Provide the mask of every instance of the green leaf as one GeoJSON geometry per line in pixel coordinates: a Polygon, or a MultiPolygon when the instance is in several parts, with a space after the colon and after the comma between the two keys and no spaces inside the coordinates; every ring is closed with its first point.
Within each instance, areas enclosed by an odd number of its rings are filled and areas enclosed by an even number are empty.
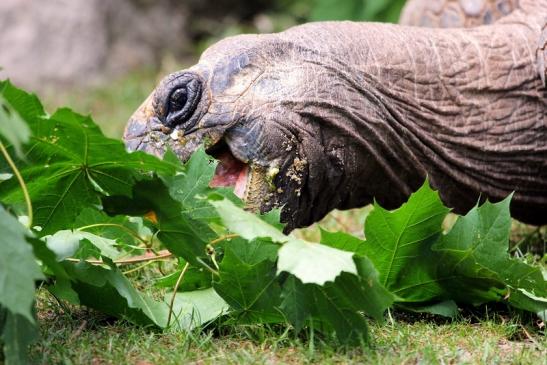
{"type": "Polygon", "coordinates": [[[451,286],[451,293],[461,301],[471,298],[474,303],[486,302],[493,299],[501,300],[504,295],[499,289],[494,297],[490,291],[480,289],[483,287],[505,285],[508,290],[509,304],[529,311],[538,312],[538,308],[547,309],[547,283],[539,267],[534,267],[516,259],[511,258],[508,253],[511,222],[509,207],[511,196],[496,204],[488,202],[474,208],[465,216],[459,218],[449,233],[444,236],[431,248],[441,255],[439,259],[443,263],[440,274],[453,278],[445,284],[451,286]],[[462,289],[469,291],[464,295],[458,296],[462,289]],[[521,296],[525,293],[529,293],[526,300],[521,296]],[[519,296],[514,300],[510,299],[512,295],[519,296]],[[470,296],[468,292],[474,288],[475,289],[470,296]]]}
{"type": "Polygon", "coordinates": [[[420,189],[410,196],[409,200],[398,209],[391,212],[384,209],[375,203],[374,208],[367,218],[365,225],[365,233],[367,240],[364,251],[367,257],[371,259],[380,274],[380,282],[388,289],[395,292],[400,296],[404,296],[402,292],[411,289],[413,300],[428,300],[439,292],[434,273],[430,272],[430,265],[422,259],[430,252],[430,246],[439,236],[441,232],[441,223],[449,211],[442,203],[437,192],[433,191],[427,181],[420,189]]]}
{"type": "Polygon", "coordinates": [[[34,255],[39,261],[41,266],[42,272],[49,277],[54,278],[54,284],[50,285],[46,283],[46,288],[58,299],[63,299],[75,304],[79,304],[79,300],[76,292],[72,288],[69,275],[65,270],[61,263],[57,262],[56,254],[47,247],[44,241],[34,238],[27,239],[32,246],[34,255]]]}
{"type": "Polygon", "coordinates": [[[5,358],[5,364],[10,365],[29,364],[28,354],[28,346],[36,341],[39,336],[38,328],[34,320],[30,321],[24,316],[10,312],[4,308],[0,307],[0,343],[3,343],[3,350],[5,358]],[[3,321],[1,318],[5,317],[3,321]]]}
{"type": "Polygon", "coordinates": [[[534,313],[543,321],[547,321],[547,298],[543,297],[539,297],[532,294],[523,289],[519,289],[510,291],[509,296],[509,303],[514,307],[524,309],[534,313]]]}
{"type": "Polygon", "coordinates": [[[0,205],[0,305],[5,308],[14,315],[20,315],[31,323],[34,323],[34,318],[32,314],[32,309],[34,300],[35,286],[35,281],[44,278],[34,257],[31,245],[27,241],[26,237],[31,233],[23,226],[0,205]]]}
{"type": "Polygon", "coordinates": [[[157,302],[136,290],[127,279],[112,263],[108,269],[103,267],[91,265],[85,262],[73,263],[64,262],[63,265],[66,271],[70,275],[72,282],[72,287],[78,295],[79,303],[116,317],[126,319],[136,324],[147,325],[152,324],[162,328],[167,325],[168,307],[164,302],[157,302]]]}
{"type": "Polygon", "coordinates": [[[446,300],[438,303],[421,305],[405,305],[401,306],[402,309],[419,313],[428,313],[442,316],[451,318],[455,317],[458,313],[458,307],[456,303],[452,300],[446,300]]]}
{"type": "Polygon", "coordinates": [[[27,92],[17,88],[10,83],[12,82],[5,80],[7,81],[0,81],[0,94],[18,114],[24,121],[36,121],[36,120],[46,116],[46,114],[42,105],[36,95],[28,93],[27,92]]]}
{"type": "Polygon", "coordinates": [[[235,196],[232,188],[214,188],[209,187],[209,183],[214,175],[217,163],[213,158],[205,153],[205,148],[201,145],[192,155],[190,159],[183,165],[182,171],[173,176],[162,176],[163,180],[169,187],[170,193],[173,198],[181,203],[183,213],[189,216],[193,219],[204,221],[208,223],[215,222],[219,222],[219,218],[217,212],[209,203],[206,198],[210,194],[214,192],[226,197],[231,201],[242,205],[240,199],[235,196]]]}
{"type": "Polygon", "coordinates": [[[316,283],[321,285],[328,281],[332,281],[343,271],[356,274],[357,270],[352,258],[353,254],[316,243],[307,242],[284,234],[274,227],[252,214],[245,211],[226,199],[220,200],[210,200],[211,204],[216,208],[225,226],[242,237],[248,240],[267,238],[275,242],[283,244],[279,251],[278,273],[285,271],[294,275],[305,283],[316,283]]]}
{"type": "Polygon", "coordinates": [[[366,241],[360,239],[350,234],[343,232],[332,232],[325,230],[320,227],[321,238],[320,241],[322,244],[341,250],[346,251],[353,252],[359,255],[365,255],[365,247],[366,241]]]}
{"type": "Polygon", "coordinates": [[[275,208],[263,214],[259,215],[259,218],[270,225],[274,227],[280,231],[283,231],[285,227],[285,224],[280,222],[281,218],[281,209],[279,208],[275,208]]]}
{"type": "Polygon", "coordinates": [[[337,337],[342,343],[357,344],[368,341],[368,327],[365,315],[371,316],[378,320],[383,320],[383,313],[393,302],[393,296],[378,283],[378,274],[368,259],[359,257],[356,264],[359,269],[359,276],[343,273],[336,278],[334,282],[329,282],[322,286],[314,284],[305,284],[292,275],[286,280],[283,286],[281,309],[288,319],[295,327],[297,331],[301,329],[306,321],[320,322],[335,332],[337,337]]]}
{"type": "Polygon", "coordinates": [[[379,321],[383,321],[383,314],[386,309],[390,307],[394,300],[394,296],[380,283],[378,272],[370,259],[363,257],[354,257],[358,271],[358,281],[356,282],[360,287],[354,289],[350,288],[346,291],[347,295],[355,301],[355,305],[359,307],[359,310],[379,321]],[[350,294],[355,291],[355,295],[350,294]]]}
{"type": "Polygon", "coordinates": [[[279,245],[273,243],[268,239],[257,239],[249,241],[239,238],[234,238],[224,245],[223,247],[228,246],[232,253],[238,257],[242,261],[252,265],[267,260],[274,262],[277,260],[279,245]]]}
{"type": "MultiPolygon", "coordinates": [[[[169,174],[176,170],[176,165],[163,162],[154,157],[140,152],[128,154],[120,141],[106,138],[89,117],[85,117],[66,109],[61,109],[49,118],[43,116],[26,119],[32,131],[33,135],[26,149],[25,159],[29,164],[21,167],[21,172],[26,183],[33,202],[34,212],[34,224],[41,227],[41,234],[46,235],[71,226],[83,208],[100,205],[100,197],[107,195],[121,195],[130,196],[135,182],[148,177],[144,172],[152,171],[169,174]]],[[[14,204],[24,201],[16,180],[12,179],[0,184],[0,197],[5,203],[14,204]]],[[[17,109],[14,100],[9,101],[17,109]]]]}
{"type": "Polygon", "coordinates": [[[26,124],[19,115],[4,98],[0,93],[0,137],[4,137],[14,148],[17,155],[22,157],[22,151],[21,146],[29,140],[30,136],[30,130],[26,124]]]}
{"type": "Polygon", "coordinates": [[[280,308],[290,323],[294,326],[296,331],[299,332],[311,317],[312,311],[308,303],[309,298],[307,295],[305,287],[303,283],[293,275],[289,275],[283,284],[281,295],[282,301],[280,305],[280,308]]]}
{"type": "Polygon", "coordinates": [[[166,185],[158,178],[137,182],[133,188],[132,199],[125,196],[115,196],[103,198],[103,205],[106,212],[112,214],[142,215],[150,211],[154,212],[157,218],[158,238],[167,249],[175,255],[183,258],[193,265],[198,266],[204,265],[210,267],[206,252],[206,246],[216,235],[205,223],[191,219],[186,215],[182,213],[182,207],[180,203],[172,198],[166,185]]]}
{"type": "MultiPolygon", "coordinates": [[[[429,302],[444,299],[446,294],[446,282],[452,280],[453,276],[458,274],[452,273],[439,274],[439,267],[443,265],[438,255],[431,251],[431,246],[435,241],[430,239],[422,249],[420,256],[408,261],[401,269],[399,276],[400,278],[397,285],[392,286],[391,290],[397,297],[397,302],[418,303],[429,302]]],[[[489,283],[487,290],[491,287],[489,283]]]]}
{"type": "Polygon", "coordinates": [[[224,199],[216,195],[211,195],[209,202],[215,208],[222,220],[223,224],[233,232],[248,240],[252,240],[256,238],[270,238],[273,242],[282,243],[287,242],[290,238],[282,233],[275,227],[262,220],[255,215],[245,211],[227,199],[224,199]]]}
{"type": "Polygon", "coordinates": [[[348,298],[345,291],[346,287],[340,283],[346,280],[350,280],[348,286],[353,289],[355,285],[354,278],[347,274],[343,274],[335,280],[334,286],[330,284],[324,287],[315,285],[307,287],[306,293],[307,299],[310,303],[312,315],[333,329],[341,343],[348,344],[359,345],[363,342],[369,342],[368,325],[366,318],[359,312],[355,302],[348,298]]]}
{"type": "Polygon", "coordinates": [[[47,286],[47,290],[58,300],[65,300],[70,303],[76,305],[81,305],[80,300],[77,292],[73,289],[71,281],[67,279],[57,277],[54,283],[47,286]]]}
{"type": "MultiPolygon", "coordinates": [[[[178,291],[183,292],[195,291],[212,287],[212,273],[209,271],[201,267],[190,266],[187,270],[184,276],[184,280],[179,284],[178,291]]],[[[179,277],[183,269],[180,269],[170,274],[160,278],[155,281],[155,286],[163,288],[174,288],[179,277]]]]}
{"type": "Polygon", "coordinates": [[[109,216],[95,208],[86,208],[78,215],[72,227],[70,227],[76,230],[83,230],[105,238],[115,240],[119,246],[129,253],[140,254],[143,250],[138,250],[135,246],[143,243],[140,239],[150,240],[153,233],[149,228],[145,227],[142,217],[114,216],[109,216]],[[136,237],[138,235],[141,239],[136,237]]]}
{"type": "Polygon", "coordinates": [[[332,248],[324,245],[291,238],[291,240],[286,243],[279,249],[278,272],[287,272],[294,275],[304,283],[313,283],[322,285],[328,281],[332,281],[343,272],[357,274],[357,269],[353,259],[353,253],[348,252],[332,248]]]}
{"type": "Polygon", "coordinates": [[[307,319],[323,322],[334,331],[342,342],[357,342],[367,339],[367,327],[363,312],[378,319],[382,319],[384,310],[393,302],[393,296],[378,283],[378,273],[367,258],[353,259],[354,253],[340,250],[316,243],[312,243],[286,236],[257,217],[240,209],[227,200],[212,200],[212,202],[227,227],[247,240],[260,240],[269,239],[273,242],[282,243],[278,253],[277,273],[286,272],[291,274],[283,285],[283,293],[280,303],[273,263],[267,259],[261,262],[245,263],[233,252],[241,250],[232,243],[226,246],[226,255],[221,264],[220,281],[214,284],[215,290],[234,308],[246,314],[250,313],[265,322],[264,312],[272,312],[272,306],[278,306],[290,322],[298,329],[302,328],[307,319]]]}
{"type": "Polygon", "coordinates": [[[96,252],[100,255],[109,258],[113,260],[117,259],[125,254],[116,249],[116,241],[93,234],[93,233],[82,231],[61,230],[52,235],[43,237],[49,249],[56,253],[58,260],[62,260],[68,257],[74,257],[84,259],[91,257],[100,257],[96,255],[77,254],[77,252],[82,246],[83,241],[87,241],[97,249],[96,252]]]}
{"type": "MultiPolygon", "coordinates": [[[[173,307],[173,327],[179,330],[184,330],[188,331],[207,323],[227,313],[230,308],[226,302],[215,292],[212,287],[207,289],[199,290],[181,293],[177,293],[173,307]]],[[[167,303],[171,300],[173,293],[168,291],[165,296],[165,302],[167,303]]]]}
{"type": "Polygon", "coordinates": [[[273,321],[279,322],[282,318],[275,308],[280,303],[280,288],[277,279],[275,262],[266,257],[259,261],[255,259],[247,260],[243,257],[253,257],[243,251],[248,250],[256,252],[253,246],[262,243],[243,242],[232,246],[233,242],[226,247],[224,258],[220,264],[219,278],[212,283],[215,290],[238,314],[240,320],[249,321],[269,322],[273,321]]]}

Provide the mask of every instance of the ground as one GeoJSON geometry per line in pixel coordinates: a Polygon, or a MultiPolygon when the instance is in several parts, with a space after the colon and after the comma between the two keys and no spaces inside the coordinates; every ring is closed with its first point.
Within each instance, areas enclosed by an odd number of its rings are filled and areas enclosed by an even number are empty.
{"type": "Polygon", "coordinates": [[[290,327],[242,326],[237,327],[222,325],[192,333],[163,333],[117,321],[112,321],[97,313],[84,310],[62,310],[50,296],[42,293],[39,303],[39,314],[43,339],[32,351],[32,361],[42,364],[175,364],[189,363],[204,364],[292,364],[309,363],[332,364],[465,364],[544,364],[547,357],[547,339],[531,317],[521,318],[513,314],[485,307],[472,312],[466,311],[459,318],[448,320],[425,316],[406,316],[395,314],[384,324],[371,323],[372,343],[370,347],[340,348],[330,339],[321,338],[309,332],[296,336],[290,327]]]}
{"type": "MultiPolygon", "coordinates": [[[[42,288],[37,305],[42,335],[42,340],[31,348],[32,363],[45,364],[167,364],[195,363],[202,364],[217,363],[240,364],[312,363],[331,364],[363,363],[368,364],[458,364],[462,363],[507,364],[547,364],[547,340],[543,323],[532,316],[506,312],[507,308],[484,307],[462,311],[459,317],[451,320],[436,317],[391,313],[385,324],[371,322],[372,344],[356,348],[340,348],[331,338],[323,338],[312,332],[296,335],[290,327],[282,326],[269,327],[260,325],[234,327],[226,324],[218,324],[194,333],[161,333],[150,328],[144,328],[106,318],[101,314],[85,309],[62,306],[42,288]]],[[[47,107],[50,112],[55,105],[67,105],[85,114],[91,113],[109,136],[120,137],[126,120],[153,88],[157,78],[155,73],[144,71],[116,81],[111,87],[92,91],[50,95],[40,95],[49,101],[47,107]]],[[[515,223],[512,232],[512,252],[546,266],[546,248],[547,226],[539,229],[515,223]]],[[[334,212],[319,224],[324,228],[362,235],[363,222],[369,208],[344,212],[334,212]]],[[[144,287],[150,287],[152,277],[159,275],[156,267],[149,266],[130,275],[144,287]]],[[[295,233],[311,240],[318,238],[318,224],[295,233]]],[[[447,227],[453,222],[453,217],[446,220],[447,227]]]]}

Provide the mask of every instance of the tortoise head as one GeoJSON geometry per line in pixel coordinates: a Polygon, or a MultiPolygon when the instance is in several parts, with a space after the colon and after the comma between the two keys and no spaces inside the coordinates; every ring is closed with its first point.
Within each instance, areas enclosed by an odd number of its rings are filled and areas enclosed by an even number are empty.
{"type": "Polygon", "coordinates": [[[330,128],[322,122],[321,113],[331,107],[330,96],[337,89],[329,84],[329,77],[316,77],[328,74],[323,64],[316,62],[318,58],[315,52],[273,35],[245,35],[225,39],[206,50],[198,64],[188,69],[167,75],[129,120],[124,137],[129,150],[142,150],[161,157],[168,148],[185,162],[201,143],[205,145],[206,152],[220,160],[211,186],[234,186],[236,194],[244,199],[248,208],[264,212],[276,206],[282,206],[282,220],[288,223],[287,230],[317,221],[342,201],[340,180],[344,174],[342,162],[346,141],[342,134],[335,133],[325,138],[330,128]]]}

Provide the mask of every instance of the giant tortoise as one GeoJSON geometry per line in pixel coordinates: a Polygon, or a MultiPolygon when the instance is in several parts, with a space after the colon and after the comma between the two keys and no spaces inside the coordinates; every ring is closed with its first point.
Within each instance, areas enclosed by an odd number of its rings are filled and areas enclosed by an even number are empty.
{"type": "Polygon", "coordinates": [[[124,137],[128,148],[161,155],[170,147],[183,162],[203,143],[208,153],[220,160],[212,186],[235,186],[235,192],[245,200],[248,208],[263,211],[279,205],[288,230],[313,223],[335,208],[344,209],[366,205],[374,199],[387,208],[397,208],[428,178],[432,186],[439,190],[442,200],[457,213],[465,213],[481,199],[499,200],[514,192],[511,205],[512,215],[525,223],[547,224],[547,100],[546,96],[547,32],[547,0],[413,0],[408,3],[401,18],[401,25],[351,22],[320,22],[301,25],[276,34],[240,35],[222,40],[206,50],[195,66],[166,76],[130,119],[124,137]]]}

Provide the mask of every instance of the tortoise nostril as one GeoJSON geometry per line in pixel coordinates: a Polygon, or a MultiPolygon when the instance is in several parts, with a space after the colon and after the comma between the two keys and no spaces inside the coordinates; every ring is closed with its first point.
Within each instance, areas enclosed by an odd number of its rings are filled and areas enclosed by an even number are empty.
{"type": "Polygon", "coordinates": [[[194,113],[201,98],[202,84],[200,80],[193,75],[189,74],[185,74],[172,81],[170,92],[165,102],[166,108],[166,115],[163,121],[167,127],[172,128],[179,125],[183,125],[189,121],[194,113]]]}

